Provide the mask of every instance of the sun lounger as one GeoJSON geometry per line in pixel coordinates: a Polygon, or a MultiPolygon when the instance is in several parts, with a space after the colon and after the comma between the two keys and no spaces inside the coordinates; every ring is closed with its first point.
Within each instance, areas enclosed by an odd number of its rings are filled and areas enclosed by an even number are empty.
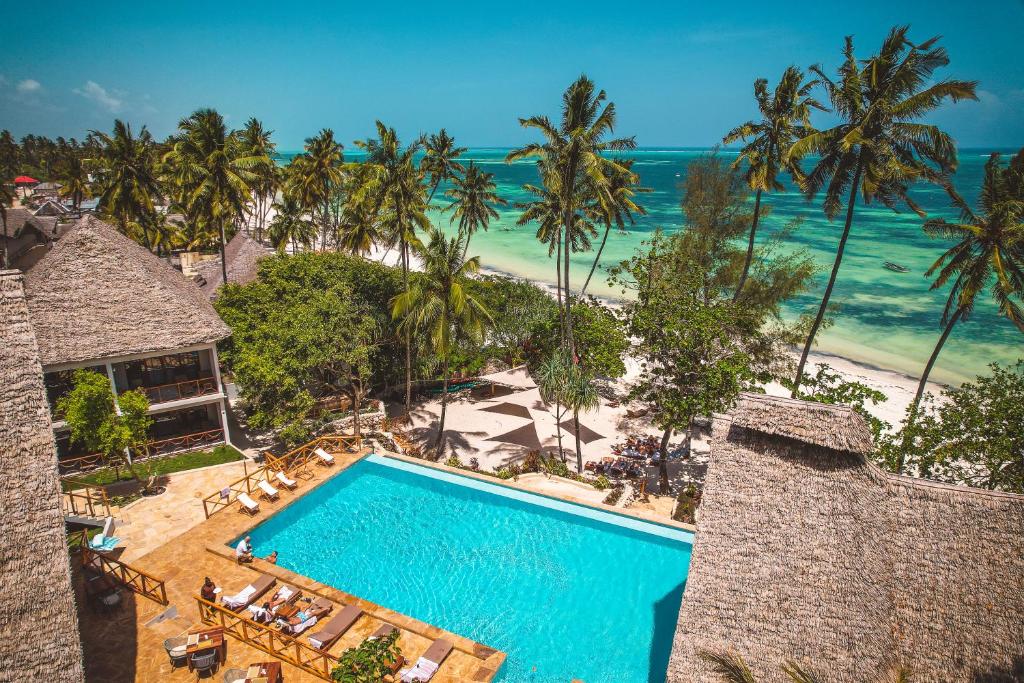
{"type": "Polygon", "coordinates": [[[319,457],[321,464],[326,465],[333,465],[335,461],[334,457],[323,449],[323,448],[319,446],[315,448],[314,453],[319,457]]]}
{"type": "Polygon", "coordinates": [[[297,483],[295,480],[291,479],[282,471],[277,471],[275,475],[275,479],[282,485],[289,489],[294,489],[297,487],[297,483]]]}
{"type": "Polygon", "coordinates": [[[300,590],[288,585],[281,585],[275,593],[271,597],[271,601],[278,599],[284,600],[283,602],[275,606],[272,611],[276,613],[279,608],[284,605],[290,605],[296,602],[302,594],[300,590]]]}
{"type": "Polygon", "coordinates": [[[268,574],[261,574],[257,579],[248,585],[241,591],[235,595],[231,596],[223,596],[221,599],[224,605],[236,612],[248,606],[265,593],[276,584],[276,578],[268,574]]]}
{"type": "Polygon", "coordinates": [[[363,613],[362,609],[350,604],[340,611],[325,627],[309,636],[309,642],[315,649],[327,650],[348,630],[363,613]]]}
{"type": "Polygon", "coordinates": [[[417,661],[413,667],[400,671],[400,678],[403,683],[426,683],[431,680],[443,662],[451,652],[454,644],[444,639],[437,639],[417,661]]]}
{"type": "Polygon", "coordinates": [[[255,515],[259,510],[259,504],[255,501],[246,493],[240,493],[237,500],[240,502],[240,511],[244,511],[251,515],[255,515]]]}
{"type": "Polygon", "coordinates": [[[266,481],[264,480],[259,480],[258,485],[262,493],[260,494],[269,501],[277,500],[279,496],[279,491],[266,481]]]}
{"type": "Polygon", "coordinates": [[[312,617],[296,625],[290,625],[285,622],[286,633],[293,636],[299,635],[313,626],[318,622],[319,617],[313,615],[312,617]]]}

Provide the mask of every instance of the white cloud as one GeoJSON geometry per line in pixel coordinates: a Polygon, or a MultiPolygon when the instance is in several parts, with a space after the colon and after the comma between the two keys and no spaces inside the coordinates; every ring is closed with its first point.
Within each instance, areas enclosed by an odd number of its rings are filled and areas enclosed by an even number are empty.
{"type": "Polygon", "coordinates": [[[17,90],[19,93],[28,94],[37,93],[41,91],[42,87],[40,83],[33,79],[27,79],[20,81],[17,85],[17,90]]]}
{"type": "Polygon", "coordinates": [[[88,80],[82,88],[74,88],[73,92],[87,99],[92,100],[112,113],[118,113],[121,109],[123,105],[123,100],[116,96],[94,81],[88,80]]]}

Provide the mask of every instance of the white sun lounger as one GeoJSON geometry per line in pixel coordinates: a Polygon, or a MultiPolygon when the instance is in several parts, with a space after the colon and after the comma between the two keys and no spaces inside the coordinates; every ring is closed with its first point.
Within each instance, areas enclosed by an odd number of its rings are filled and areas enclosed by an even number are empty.
{"type": "Polygon", "coordinates": [[[287,622],[283,622],[288,628],[288,635],[299,635],[313,626],[318,622],[318,616],[314,616],[296,625],[288,625],[287,622]]]}
{"type": "Polygon", "coordinates": [[[400,672],[400,680],[404,683],[425,683],[431,680],[441,665],[453,649],[453,644],[445,639],[436,639],[428,649],[417,661],[413,667],[404,669],[400,672]]]}
{"type": "Polygon", "coordinates": [[[295,480],[291,479],[282,471],[277,471],[275,475],[275,479],[282,485],[290,489],[294,489],[297,487],[297,483],[295,480]]]}
{"type": "Polygon", "coordinates": [[[315,448],[314,452],[321,460],[323,464],[329,465],[333,465],[335,461],[334,457],[330,454],[326,452],[323,448],[319,446],[315,448]]]}
{"type": "Polygon", "coordinates": [[[264,480],[259,480],[258,486],[262,492],[262,495],[269,500],[276,500],[279,496],[279,491],[266,481],[264,480]]]}
{"type": "Polygon", "coordinates": [[[241,506],[241,510],[253,515],[259,511],[259,504],[255,501],[246,493],[240,493],[237,500],[238,500],[241,506]]]}

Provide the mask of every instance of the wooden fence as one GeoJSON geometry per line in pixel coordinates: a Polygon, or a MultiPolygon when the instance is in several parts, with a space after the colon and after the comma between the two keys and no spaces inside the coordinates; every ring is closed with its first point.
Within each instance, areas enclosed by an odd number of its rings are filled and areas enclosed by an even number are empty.
{"type": "MultiPolygon", "coordinates": [[[[159,457],[194,449],[198,447],[214,445],[223,442],[223,431],[220,428],[163,439],[148,441],[149,455],[144,459],[159,457]]],[[[94,453],[85,456],[58,459],[58,469],[61,476],[71,473],[81,473],[109,467],[116,470],[120,470],[120,463],[116,460],[108,461],[101,453],[94,453]]]]}
{"type": "Polygon", "coordinates": [[[205,624],[220,626],[229,635],[280,660],[296,666],[306,672],[328,681],[332,680],[330,671],[338,665],[338,658],[316,649],[267,625],[257,623],[241,615],[249,612],[237,613],[217,604],[196,596],[201,621],[205,624]]]}
{"type": "Polygon", "coordinates": [[[260,467],[251,473],[247,472],[247,461],[243,460],[243,465],[246,469],[246,474],[240,479],[232,482],[220,490],[203,498],[204,515],[207,519],[216,513],[230,506],[238,500],[239,495],[243,493],[251,495],[261,479],[269,480],[270,472],[266,466],[260,467]]]}
{"type": "Polygon", "coordinates": [[[151,404],[178,400],[217,393],[218,390],[216,380],[213,376],[202,378],[142,388],[151,404]]]}
{"type": "Polygon", "coordinates": [[[90,549],[87,544],[82,549],[82,555],[83,567],[88,570],[97,571],[135,592],[162,605],[168,605],[165,583],[161,580],[118,560],[90,549]]]}
{"type": "Polygon", "coordinates": [[[62,494],[62,507],[65,515],[85,515],[95,517],[106,517],[111,515],[110,502],[104,487],[96,486],[70,478],[63,478],[62,483],[75,488],[62,494]]]}

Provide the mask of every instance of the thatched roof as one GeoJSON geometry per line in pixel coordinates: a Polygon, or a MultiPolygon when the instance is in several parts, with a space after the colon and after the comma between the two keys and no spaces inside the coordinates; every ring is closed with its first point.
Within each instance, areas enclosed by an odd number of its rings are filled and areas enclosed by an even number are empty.
{"type": "Polygon", "coordinates": [[[219,340],[229,336],[230,330],[219,318],[209,302],[183,275],[142,247],[95,217],[87,216],[79,221],[25,277],[28,300],[43,365],[63,363],[180,348],[219,340]]]}
{"type": "Polygon", "coordinates": [[[5,589],[0,605],[0,639],[3,643],[3,669],[1,680],[83,682],[82,656],[60,498],[56,451],[36,342],[29,320],[21,272],[0,270],[0,394],[0,504],[7,541],[0,543],[0,576],[5,589]]]}
{"type": "Polygon", "coordinates": [[[744,657],[760,682],[785,681],[780,667],[787,658],[810,663],[828,680],[839,683],[870,681],[897,661],[913,669],[916,681],[1012,681],[1007,672],[1024,663],[1024,497],[887,475],[857,452],[870,442],[868,430],[844,410],[782,399],[744,395],[732,415],[715,422],[706,484],[698,513],[696,539],[667,678],[670,682],[718,682],[697,656],[698,651],[732,649],[744,657]]]}
{"type": "Polygon", "coordinates": [[[52,239],[56,235],[57,217],[37,216],[27,209],[11,208],[6,210],[7,232],[11,238],[19,238],[28,229],[34,230],[47,239],[52,239]]]}
{"type": "MultiPolygon", "coordinates": [[[[248,284],[256,279],[258,272],[258,262],[273,252],[249,237],[244,232],[239,232],[225,246],[225,252],[229,284],[248,284]]],[[[217,291],[223,283],[223,276],[220,257],[216,259],[200,262],[196,267],[198,274],[197,283],[202,291],[212,300],[216,298],[217,291]]]]}

